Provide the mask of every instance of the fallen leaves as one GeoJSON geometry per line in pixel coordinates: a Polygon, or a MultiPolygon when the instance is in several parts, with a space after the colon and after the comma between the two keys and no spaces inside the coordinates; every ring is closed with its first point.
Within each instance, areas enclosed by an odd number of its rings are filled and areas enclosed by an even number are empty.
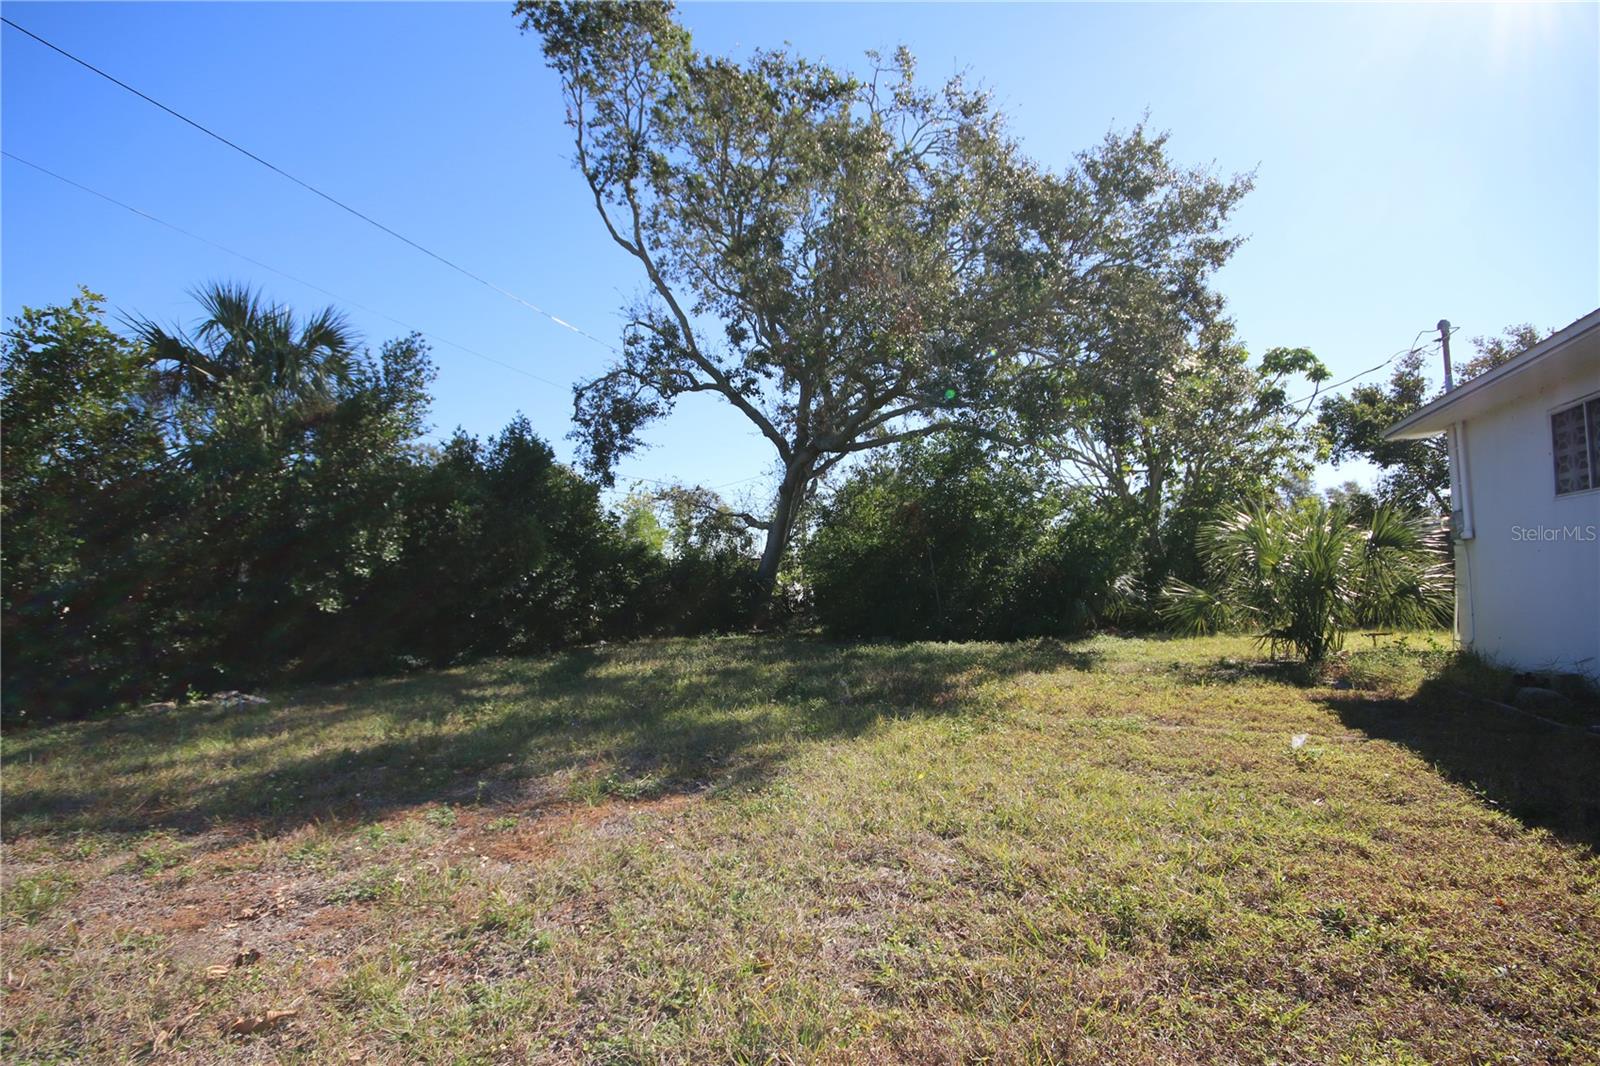
{"type": "MultiPolygon", "coordinates": [[[[248,1035],[266,1031],[298,1016],[298,1008],[270,1009],[261,1012],[235,1015],[223,1022],[222,1029],[228,1035],[248,1035]]],[[[259,960],[262,956],[258,949],[240,946],[229,963],[209,965],[204,972],[204,979],[208,984],[226,980],[234,970],[248,966],[259,960]]],[[[189,1013],[159,1029],[155,1034],[151,1043],[151,1052],[168,1051],[177,1039],[202,1012],[199,1007],[189,1013]]]]}
{"type": "Polygon", "coordinates": [[[298,1009],[267,1010],[256,1014],[238,1015],[225,1025],[225,1031],[232,1035],[248,1035],[264,1031],[298,1016],[298,1009]]]}
{"type": "Polygon", "coordinates": [[[273,890],[271,900],[260,902],[259,905],[243,907],[230,915],[234,922],[253,921],[268,915],[282,915],[295,909],[295,901],[291,893],[293,882],[277,885],[273,890]]]}
{"type": "Polygon", "coordinates": [[[208,983],[221,981],[227,978],[234,969],[248,966],[262,958],[259,949],[239,947],[230,964],[215,964],[207,967],[204,974],[204,978],[208,983]]]}
{"type": "Polygon", "coordinates": [[[198,1008],[175,1020],[166,1024],[157,1031],[151,1042],[151,1049],[153,1053],[164,1051],[170,1047],[184,1031],[201,1013],[198,1008]]]}
{"type": "MultiPolygon", "coordinates": [[[[297,1008],[270,1009],[257,1013],[236,1015],[224,1025],[224,1031],[231,1035],[248,1035],[265,1031],[296,1017],[299,1012],[297,1008]]],[[[206,976],[208,981],[224,980],[233,970],[246,967],[261,959],[261,953],[257,948],[240,945],[236,951],[230,964],[220,964],[207,967],[206,976]]]]}

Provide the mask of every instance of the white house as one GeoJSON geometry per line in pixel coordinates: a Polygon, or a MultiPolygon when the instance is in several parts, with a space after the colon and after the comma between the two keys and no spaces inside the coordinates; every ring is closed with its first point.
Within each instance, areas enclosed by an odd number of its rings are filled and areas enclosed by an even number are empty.
{"type": "Polygon", "coordinates": [[[1505,665],[1532,671],[1576,672],[1600,678],[1600,312],[1599,308],[1510,361],[1455,388],[1387,430],[1388,440],[1448,434],[1457,582],[1455,628],[1459,644],[1505,665]]]}

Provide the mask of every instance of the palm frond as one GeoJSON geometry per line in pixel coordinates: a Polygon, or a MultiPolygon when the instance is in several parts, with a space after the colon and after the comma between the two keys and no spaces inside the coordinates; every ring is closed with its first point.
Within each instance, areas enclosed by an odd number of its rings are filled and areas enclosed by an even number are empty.
{"type": "Polygon", "coordinates": [[[1222,597],[1205,589],[1174,578],[1169,580],[1163,588],[1159,615],[1177,631],[1191,635],[1203,635],[1234,628],[1237,624],[1239,612],[1222,597]]]}
{"type": "Polygon", "coordinates": [[[1248,507],[1222,516],[1203,530],[1202,550],[1213,585],[1209,590],[1174,581],[1164,590],[1162,616],[1170,625],[1189,633],[1209,632],[1248,619],[1258,624],[1263,644],[1292,648],[1308,662],[1317,662],[1341,646],[1345,632],[1358,624],[1417,629],[1447,620],[1451,603],[1450,575],[1438,546],[1437,530],[1426,521],[1382,508],[1365,529],[1353,526],[1342,509],[1321,503],[1285,508],[1248,507]]]}

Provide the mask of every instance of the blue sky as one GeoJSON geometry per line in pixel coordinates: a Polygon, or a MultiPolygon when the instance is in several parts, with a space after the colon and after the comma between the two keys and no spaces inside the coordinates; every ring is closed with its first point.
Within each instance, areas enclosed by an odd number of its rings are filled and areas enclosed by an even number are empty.
{"type": "MultiPolygon", "coordinates": [[[[703,49],[732,53],[781,44],[852,67],[868,48],[908,44],[930,78],[964,69],[996,91],[1032,155],[1054,165],[1147,112],[1182,161],[1257,174],[1257,187],[1235,217],[1248,242],[1219,280],[1250,348],[1307,345],[1341,377],[1381,361],[1443,316],[1460,326],[1458,341],[1520,321],[1559,327],[1600,304],[1600,98],[1598,6],[687,4],[681,14],[703,49]]],[[[641,288],[633,264],[609,246],[570,164],[557,86],[502,4],[9,4],[4,14],[485,277],[610,341],[618,332],[618,308],[641,288]]],[[[571,382],[599,370],[609,353],[390,239],[7,28],[3,34],[0,142],[9,151],[367,308],[347,310],[372,344],[404,331],[385,315],[561,384],[557,388],[437,343],[436,427],[490,434],[520,410],[566,454],[571,382]]],[[[194,317],[187,290],[210,279],[247,279],[294,306],[319,307],[330,298],[5,160],[0,170],[0,311],[65,300],[80,282],[106,294],[113,308],[183,323],[194,317]]],[[[700,396],[651,433],[653,449],[624,463],[622,475],[723,485],[758,502],[770,456],[743,421],[700,396]]],[[[1324,485],[1364,470],[1321,474],[1324,485]]]]}

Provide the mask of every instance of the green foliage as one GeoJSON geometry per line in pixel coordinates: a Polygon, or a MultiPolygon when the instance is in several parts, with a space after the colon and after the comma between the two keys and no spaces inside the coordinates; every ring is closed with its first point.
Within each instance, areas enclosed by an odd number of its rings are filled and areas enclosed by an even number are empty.
{"type": "MultiPolygon", "coordinates": [[[[748,618],[758,590],[750,527],[741,517],[732,513],[715,493],[705,489],[672,486],[655,493],[635,514],[648,516],[658,532],[661,549],[642,570],[633,605],[639,631],[658,634],[682,634],[732,631],[748,618]]],[[[633,518],[634,529],[651,529],[644,517],[633,518]]]]}
{"type": "Polygon", "coordinates": [[[1166,586],[1162,614],[1175,629],[1192,634],[1236,627],[1255,627],[1264,643],[1293,650],[1308,663],[1317,664],[1341,646],[1345,632],[1359,626],[1420,630],[1445,623],[1450,610],[1450,584],[1436,527],[1426,518],[1408,518],[1391,508],[1378,508],[1365,528],[1352,525],[1341,508],[1310,500],[1293,507],[1254,506],[1217,520],[1204,529],[1202,548],[1208,571],[1209,589],[1175,579],[1166,586]]]}
{"type": "MultiPolygon", "coordinates": [[[[637,634],[678,634],[737,629],[764,592],[749,529],[763,524],[703,490],[676,488],[625,503],[622,521],[604,511],[597,486],[563,466],[521,417],[486,442],[458,433],[439,448],[422,445],[432,370],[426,346],[414,335],[366,352],[330,309],[304,320],[244,289],[213,288],[202,294],[203,321],[192,337],[143,324],[132,341],[105,328],[94,298],[22,317],[8,337],[5,369],[7,708],[35,717],[63,716],[143,695],[200,692],[295,677],[326,678],[637,634]]],[[[953,429],[933,438],[914,433],[895,451],[860,468],[819,509],[802,565],[790,570],[795,595],[835,634],[904,637],[1002,637],[1079,632],[1138,596],[1126,577],[1152,558],[1152,535],[1182,546],[1218,493],[1245,494],[1282,470],[1296,438],[1280,417],[1280,374],[1316,372],[1310,353],[1276,350],[1251,370],[1241,350],[1217,342],[1168,382],[1170,407],[1204,433],[1154,419],[1153,392],[1129,406],[1087,392],[1079,404],[1081,440],[1156,441],[1156,451],[1124,450],[1122,463],[1159,456],[1169,472],[1146,475],[1177,489],[1153,493],[1128,481],[1063,487],[1051,466],[953,429]]],[[[1407,571],[1372,568],[1402,601],[1407,571]]],[[[1228,622],[1219,600],[1204,625],[1228,622]]]]}
{"type": "Polygon", "coordinates": [[[147,319],[135,319],[134,326],[152,368],[149,394],[172,405],[188,400],[186,414],[192,418],[222,407],[241,391],[255,397],[279,420],[305,419],[329,408],[336,400],[336,394],[357,369],[352,361],[359,348],[358,338],[341,313],[330,306],[301,321],[288,308],[268,302],[260,293],[244,285],[221,283],[202,287],[192,294],[204,313],[192,337],[181,330],[168,330],[147,319]]]}
{"type": "Polygon", "coordinates": [[[1387,429],[1431,400],[1431,388],[1420,352],[1401,357],[1386,385],[1362,384],[1322,402],[1318,423],[1331,445],[1331,457],[1336,464],[1351,459],[1366,459],[1384,471],[1378,493],[1383,500],[1409,510],[1424,510],[1438,514],[1448,511],[1449,478],[1448,459],[1443,436],[1389,442],[1383,436],[1387,429]]]}
{"type": "Polygon", "coordinates": [[[756,52],[743,62],[699,53],[666,4],[527,3],[515,8],[524,27],[540,33],[545,57],[562,82],[578,167],[610,238],[637,262],[650,295],[630,310],[623,358],[577,392],[577,432],[591,470],[602,478],[639,443],[639,432],[688,393],[712,392],[744,415],[771,445],[783,473],[771,512],[758,523],[766,538],[757,583],[772,589],[810,485],[850,455],[955,426],[992,435],[1040,424],[1010,417],[1023,408],[1042,417],[1061,409],[1063,369],[1096,337],[1158,304],[1172,321],[1211,321],[1220,305],[1206,283],[1238,243],[1219,228],[1248,185],[1173,166],[1162,138],[1137,127],[1084,153],[1060,173],[1026,157],[991,98],[957,78],[933,89],[917,81],[911,55],[869,56],[877,70],[865,80],[781,50],[756,52]]]}
{"type": "Polygon", "coordinates": [[[246,376],[197,405],[181,404],[177,412],[186,429],[173,446],[189,495],[189,508],[173,522],[174,532],[205,549],[176,556],[173,576],[182,590],[178,613],[186,618],[183,639],[195,671],[207,683],[252,682],[287,669],[320,674],[329,656],[343,656],[347,666],[368,663],[367,651],[383,631],[352,640],[341,623],[401,546],[404,534],[403,494],[418,471],[418,435],[423,427],[432,372],[425,345],[415,336],[387,343],[376,358],[357,352],[344,357],[337,380],[319,388],[314,401],[286,403],[274,389],[246,376]]]}
{"type": "MultiPolygon", "coordinates": [[[[1443,393],[1431,383],[1423,352],[1412,352],[1398,360],[1387,384],[1360,384],[1341,396],[1332,396],[1321,403],[1318,424],[1330,447],[1334,463],[1358,458],[1375,464],[1382,472],[1376,495],[1379,501],[1406,510],[1443,514],[1449,510],[1449,469],[1445,438],[1441,435],[1415,440],[1384,440],[1387,429],[1443,393]]],[[[1459,364],[1455,376],[1457,385],[1505,363],[1542,340],[1545,335],[1529,324],[1508,327],[1498,336],[1473,338],[1476,356],[1459,364]]]]}
{"type": "Polygon", "coordinates": [[[1113,597],[1114,580],[1127,564],[1132,538],[1101,510],[1074,507],[1051,490],[1039,467],[988,453],[969,436],[946,435],[909,442],[857,470],[823,506],[802,560],[817,617],[829,631],[839,636],[959,639],[1073,634],[1091,626],[1113,597]]]}
{"type": "Polygon", "coordinates": [[[1328,490],[1323,494],[1330,506],[1340,506],[1353,521],[1364,522],[1369,520],[1380,505],[1376,496],[1362,487],[1357,481],[1348,480],[1328,490]]]}
{"type": "Polygon", "coordinates": [[[1415,647],[1408,636],[1403,635],[1380,646],[1375,637],[1371,647],[1359,648],[1349,653],[1342,663],[1342,678],[1353,690],[1377,692],[1404,697],[1413,696],[1424,683],[1453,669],[1462,656],[1444,642],[1425,636],[1415,647]]]}
{"type": "Polygon", "coordinates": [[[1271,349],[1254,366],[1224,320],[1212,321],[1197,330],[1182,319],[1181,309],[1153,294],[1097,335],[1084,339],[1063,367],[1066,401],[1059,411],[1048,413],[1043,450],[1061,462],[1068,477],[1097,505],[1127,516],[1138,543],[1137,575],[1141,593],[1152,600],[1167,577],[1198,578],[1201,566],[1194,549],[1198,528],[1224,504],[1243,499],[1266,499],[1280,484],[1308,471],[1315,441],[1301,425],[1303,413],[1289,405],[1285,387],[1291,379],[1322,380],[1327,369],[1306,349],[1271,349]]]}
{"type": "Polygon", "coordinates": [[[610,634],[627,614],[633,589],[655,555],[627,541],[600,503],[597,487],[557,461],[551,447],[536,436],[526,418],[518,417],[500,434],[483,443],[458,431],[432,463],[418,470],[395,505],[406,524],[392,561],[375,573],[369,598],[352,614],[350,627],[361,633],[372,629],[390,632],[394,653],[444,664],[465,656],[544,649],[610,634]]]}
{"type": "Polygon", "coordinates": [[[8,878],[0,895],[0,915],[26,924],[33,924],[78,890],[79,884],[72,876],[57,871],[45,870],[32,875],[8,878]]]}
{"type": "Polygon", "coordinates": [[[441,449],[422,445],[433,370],[425,343],[415,336],[389,341],[376,355],[363,350],[331,309],[304,321],[245,289],[214,287],[200,294],[204,319],[192,338],[142,323],[131,341],[104,326],[99,298],[85,292],[68,306],[23,312],[6,335],[3,388],[5,709],[9,720],[71,716],[134,698],[253,685],[269,679],[339,676],[498,652],[522,651],[670,625],[639,616],[640,591],[667,584],[663,554],[626,537],[600,503],[598,488],[559,462],[521,417],[485,445],[460,433],[441,449]]]}
{"type": "Polygon", "coordinates": [[[1458,385],[1500,366],[1538,344],[1554,331],[1540,330],[1529,322],[1508,326],[1498,335],[1482,335],[1474,337],[1471,342],[1476,352],[1475,356],[1456,367],[1454,373],[1455,383],[1458,385]]]}
{"type": "Polygon", "coordinates": [[[629,542],[652,554],[664,554],[667,544],[667,531],[655,511],[655,498],[646,493],[635,492],[630,494],[623,502],[620,508],[623,536],[629,542]]]}
{"type": "Polygon", "coordinates": [[[640,578],[633,591],[631,609],[635,632],[654,634],[689,634],[733,631],[747,622],[760,595],[748,516],[732,512],[722,498],[710,490],[673,485],[652,493],[635,493],[623,501],[622,535],[642,554],[643,562],[635,569],[640,578]]]}
{"type": "Polygon", "coordinates": [[[146,662],[162,655],[165,624],[152,624],[153,591],[146,576],[164,566],[161,545],[132,532],[154,530],[181,501],[181,492],[163,463],[165,453],[160,425],[141,398],[146,379],[144,351],[104,326],[102,297],[84,290],[66,306],[24,310],[5,333],[0,384],[0,463],[6,478],[0,513],[3,526],[4,697],[9,712],[25,697],[38,713],[121,698],[139,689],[146,662]]]}

